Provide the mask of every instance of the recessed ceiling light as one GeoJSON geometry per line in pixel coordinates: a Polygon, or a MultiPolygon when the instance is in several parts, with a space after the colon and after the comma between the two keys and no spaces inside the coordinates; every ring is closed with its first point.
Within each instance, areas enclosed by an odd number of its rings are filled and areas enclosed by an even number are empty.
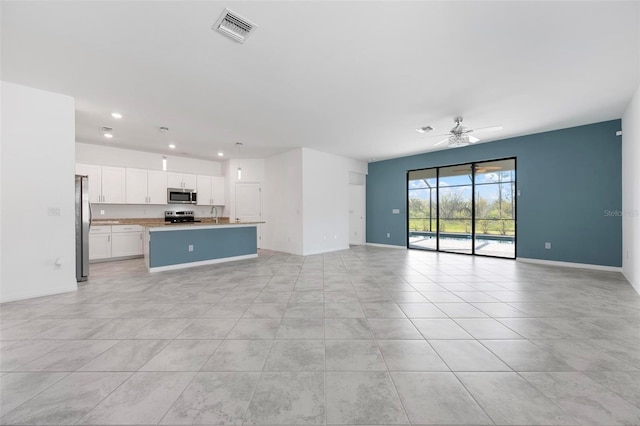
{"type": "Polygon", "coordinates": [[[113,118],[117,119],[121,119],[122,118],[122,114],[121,114],[117,112],[114,112],[111,114],[113,118]]]}
{"type": "Polygon", "coordinates": [[[170,130],[169,129],[168,127],[161,126],[163,127],[159,127],[159,131],[162,133],[166,133],[170,130]]]}
{"type": "Polygon", "coordinates": [[[176,147],[176,145],[172,143],[168,145],[170,149],[175,149],[176,147]]]}
{"type": "Polygon", "coordinates": [[[223,152],[219,152],[216,154],[220,157],[224,156],[224,153],[223,152]]]}
{"type": "Polygon", "coordinates": [[[113,134],[109,133],[104,133],[104,137],[108,138],[110,138],[108,139],[113,138],[113,134]]]}

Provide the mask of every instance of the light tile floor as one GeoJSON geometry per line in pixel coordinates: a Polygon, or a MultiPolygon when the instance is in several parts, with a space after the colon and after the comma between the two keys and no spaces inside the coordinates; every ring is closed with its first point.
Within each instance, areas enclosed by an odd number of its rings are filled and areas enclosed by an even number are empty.
{"type": "Polygon", "coordinates": [[[91,279],[76,292],[0,305],[0,421],[4,424],[320,424],[640,424],[640,298],[620,274],[540,266],[499,259],[359,246],[345,251],[305,257],[262,251],[256,260],[149,275],[140,260],[91,265],[91,279]]]}

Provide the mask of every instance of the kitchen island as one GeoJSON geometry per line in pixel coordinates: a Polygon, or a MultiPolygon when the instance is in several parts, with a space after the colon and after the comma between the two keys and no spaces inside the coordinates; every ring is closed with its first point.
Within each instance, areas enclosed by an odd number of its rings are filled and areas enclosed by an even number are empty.
{"type": "Polygon", "coordinates": [[[257,222],[250,223],[234,223],[222,224],[200,223],[170,224],[157,226],[147,226],[145,233],[144,257],[149,272],[157,272],[253,258],[257,257],[257,222]]]}

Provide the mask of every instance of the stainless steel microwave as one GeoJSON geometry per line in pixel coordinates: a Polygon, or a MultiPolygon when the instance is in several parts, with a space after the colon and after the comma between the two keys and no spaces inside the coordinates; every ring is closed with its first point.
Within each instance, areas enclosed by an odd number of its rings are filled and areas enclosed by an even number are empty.
{"type": "Polygon", "coordinates": [[[197,195],[196,190],[191,189],[175,188],[168,188],[167,193],[167,202],[170,204],[197,204],[197,195]]]}

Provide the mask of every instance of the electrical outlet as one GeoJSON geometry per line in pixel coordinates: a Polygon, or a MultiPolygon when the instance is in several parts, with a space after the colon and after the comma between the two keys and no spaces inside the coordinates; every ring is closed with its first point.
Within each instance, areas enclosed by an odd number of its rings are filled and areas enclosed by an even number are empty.
{"type": "Polygon", "coordinates": [[[104,215],[105,214],[105,210],[100,210],[99,214],[100,212],[100,215],[104,215]]]}
{"type": "Polygon", "coordinates": [[[387,233],[387,238],[390,238],[390,233],[387,233]]]}
{"type": "Polygon", "coordinates": [[[545,242],[545,249],[551,249],[551,243],[549,242],[545,242]]]}
{"type": "Polygon", "coordinates": [[[189,252],[193,252],[194,250],[194,246],[192,245],[188,245],[188,250],[189,252]]]}

